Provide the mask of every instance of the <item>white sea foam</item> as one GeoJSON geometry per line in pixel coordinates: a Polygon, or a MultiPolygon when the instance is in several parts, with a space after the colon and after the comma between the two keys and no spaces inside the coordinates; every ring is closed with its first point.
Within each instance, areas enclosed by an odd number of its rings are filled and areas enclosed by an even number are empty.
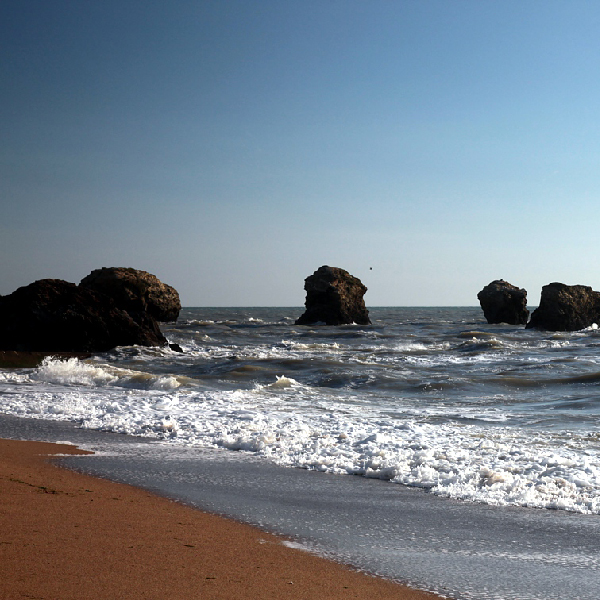
{"type": "Polygon", "coordinates": [[[28,372],[22,370],[14,371],[10,370],[4,371],[0,369],[0,384],[5,383],[24,383],[30,381],[30,377],[28,372]]]}
{"type": "Polygon", "coordinates": [[[428,349],[427,345],[423,343],[409,342],[401,343],[395,345],[394,349],[399,352],[407,352],[420,351],[424,351],[428,349]]]}
{"type": "Polygon", "coordinates": [[[127,369],[123,369],[108,365],[99,365],[86,363],[74,358],[66,360],[59,360],[47,357],[37,369],[29,376],[30,380],[66,386],[104,387],[108,386],[123,387],[130,387],[144,389],[172,390],[177,388],[181,385],[177,378],[171,375],[163,376],[127,369]]]}
{"type": "Polygon", "coordinates": [[[276,381],[270,384],[265,388],[272,390],[276,390],[289,388],[300,385],[297,381],[292,378],[289,378],[285,376],[276,376],[276,381]]]}
{"type": "Polygon", "coordinates": [[[323,351],[327,352],[332,351],[337,351],[340,349],[340,345],[336,342],[330,343],[320,343],[316,342],[310,343],[304,343],[286,340],[282,340],[279,346],[281,348],[291,350],[300,350],[304,351],[311,350],[323,351]]]}
{"type": "Polygon", "coordinates": [[[153,375],[73,360],[67,361],[46,360],[39,368],[29,372],[27,381],[3,375],[0,381],[3,411],[14,415],[80,422],[83,427],[153,437],[177,444],[231,449],[251,452],[285,466],[299,467],[339,474],[361,475],[428,489],[437,494],[493,504],[553,508],[600,514],[600,445],[571,434],[534,434],[496,425],[427,422],[426,410],[404,411],[400,403],[369,407],[347,392],[330,393],[306,386],[287,376],[279,376],[272,382],[249,390],[201,391],[180,386],[175,377],[153,375]]]}
{"type": "Polygon", "coordinates": [[[101,386],[107,385],[115,382],[119,380],[118,376],[101,367],[81,362],[77,358],[73,358],[66,360],[58,360],[47,357],[33,374],[32,379],[49,383],[68,385],[101,386]]]}

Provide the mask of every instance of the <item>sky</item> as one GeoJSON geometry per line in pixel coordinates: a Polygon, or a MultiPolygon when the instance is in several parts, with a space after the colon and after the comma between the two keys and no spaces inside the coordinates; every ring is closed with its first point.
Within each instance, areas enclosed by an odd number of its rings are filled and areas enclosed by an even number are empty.
{"type": "Polygon", "coordinates": [[[529,305],[538,305],[541,286],[554,281],[600,287],[600,235],[600,2],[575,0],[124,0],[2,0],[0,10],[0,295],[44,277],[78,282],[96,267],[121,266],[147,270],[178,290],[184,306],[301,306],[305,300],[304,279],[323,264],[344,268],[367,285],[366,306],[476,306],[478,290],[500,277],[528,291],[529,305]]]}

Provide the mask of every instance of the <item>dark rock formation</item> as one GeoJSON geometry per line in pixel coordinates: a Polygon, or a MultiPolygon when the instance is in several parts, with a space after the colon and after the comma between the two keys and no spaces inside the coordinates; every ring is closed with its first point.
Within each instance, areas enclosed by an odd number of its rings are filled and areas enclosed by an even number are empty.
{"type": "Polygon", "coordinates": [[[83,360],[90,358],[92,354],[88,352],[69,352],[47,351],[16,351],[0,350],[0,368],[34,368],[40,365],[46,357],[51,357],[63,360],[67,360],[71,358],[76,358],[83,360]]]}
{"type": "Polygon", "coordinates": [[[306,311],[295,323],[301,325],[307,325],[321,322],[327,325],[337,325],[354,323],[363,325],[371,323],[363,298],[367,289],[358,278],[354,277],[344,270],[336,267],[322,266],[312,275],[306,278],[304,288],[307,292],[305,301],[306,311]]]}
{"type": "Polygon", "coordinates": [[[539,306],[532,314],[530,322],[527,324],[527,328],[538,328],[553,331],[577,331],[588,327],[595,323],[600,324],[600,292],[593,291],[591,287],[580,285],[569,286],[558,282],[554,282],[543,287],[539,306]]]}
{"type": "Polygon", "coordinates": [[[154,319],[146,315],[136,321],[125,311],[117,307],[112,300],[93,291],[62,280],[44,279],[18,289],[10,295],[0,297],[0,350],[35,351],[91,352],[106,351],[117,346],[137,344],[147,346],[163,345],[167,342],[154,319]]]}
{"type": "Polygon", "coordinates": [[[503,280],[495,280],[482,289],[477,295],[485,317],[490,324],[503,323],[515,325],[525,325],[528,319],[529,313],[527,309],[527,293],[525,289],[521,289],[503,280]]]}
{"type": "Polygon", "coordinates": [[[91,289],[111,297],[117,306],[125,310],[135,319],[137,315],[146,313],[158,321],[175,321],[178,317],[181,307],[179,296],[176,290],[170,286],[163,283],[155,276],[147,272],[130,268],[106,267],[93,271],[80,282],[80,286],[91,289]]]}

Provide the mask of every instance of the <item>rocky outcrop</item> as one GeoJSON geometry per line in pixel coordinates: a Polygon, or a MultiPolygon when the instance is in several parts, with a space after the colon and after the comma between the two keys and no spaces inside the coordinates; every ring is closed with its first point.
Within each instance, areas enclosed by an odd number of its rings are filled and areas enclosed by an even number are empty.
{"type": "Polygon", "coordinates": [[[527,324],[529,313],[527,309],[527,293],[525,289],[519,288],[503,280],[495,280],[483,288],[477,295],[485,317],[490,324],[505,323],[515,325],[523,325],[527,324]]]}
{"type": "Polygon", "coordinates": [[[338,325],[355,323],[363,325],[371,323],[363,298],[367,290],[360,280],[341,268],[322,266],[305,280],[306,302],[305,300],[306,311],[295,323],[302,325],[321,323],[328,325],[338,325]]]}
{"type": "Polygon", "coordinates": [[[0,297],[0,350],[75,352],[97,352],[109,350],[117,346],[134,345],[153,346],[167,344],[155,320],[148,315],[140,315],[135,320],[124,310],[116,306],[110,298],[83,287],[59,279],[43,279],[18,289],[10,295],[0,297]]]}
{"type": "Polygon", "coordinates": [[[527,328],[538,328],[553,331],[576,331],[589,327],[595,323],[600,324],[600,292],[593,291],[591,287],[580,285],[569,286],[565,284],[554,282],[543,287],[539,306],[532,314],[530,322],[527,324],[527,328]]]}
{"type": "Polygon", "coordinates": [[[178,317],[181,307],[179,296],[174,288],[161,282],[157,277],[147,272],[130,268],[112,267],[108,268],[104,267],[93,271],[80,282],[81,287],[87,288],[111,297],[116,305],[126,311],[136,320],[138,314],[147,314],[159,321],[175,321],[178,317]]]}

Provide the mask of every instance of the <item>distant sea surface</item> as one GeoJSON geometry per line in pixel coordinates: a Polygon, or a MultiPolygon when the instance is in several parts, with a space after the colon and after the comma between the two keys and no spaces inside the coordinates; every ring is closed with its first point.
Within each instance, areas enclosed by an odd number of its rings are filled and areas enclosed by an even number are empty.
{"type": "Polygon", "coordinates": [[[160,348],[123,347],[87,360],[46,360],[38,369],[0,370],[0,410],[8,415],[74,422],[83,428],[162,439],[162,446],[215,448],[246,453],[283,466],[387,480],[393,484],[423,488],[436,495],[491,505],[532,507],[599,515],[600,509],[600,332],[597,328],[567,333],[544,332],[505,325],[487,325],[480,308],[371,308],[372,326],[295,326],[303,308],[184,308],[177,323],[162,325],[168,340],[182,346],[183,354],[160,348]]]}

